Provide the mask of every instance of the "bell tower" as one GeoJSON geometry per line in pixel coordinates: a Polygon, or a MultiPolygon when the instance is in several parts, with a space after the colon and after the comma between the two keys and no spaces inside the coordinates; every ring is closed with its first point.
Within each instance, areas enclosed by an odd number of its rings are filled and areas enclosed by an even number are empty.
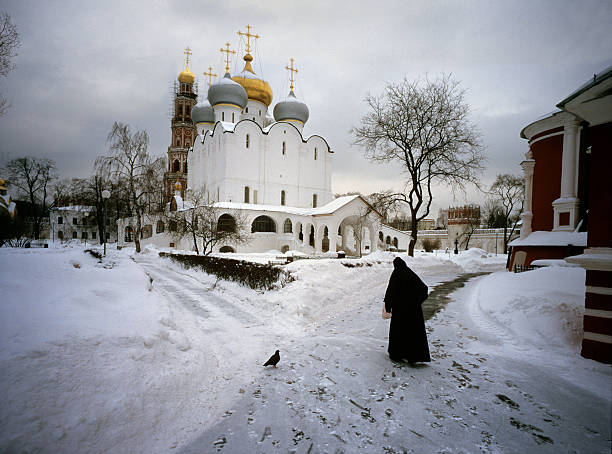
{"type": "Polygon", "coordinates": [[[185,70],[180,73],[173,87],[173,101],[171,125],[171,142],[167,152],[167,170],[165,174],[165,184],[166,202],[170,201],[174,193],[176,181],[181,183],[181,195],[184,199],[187,186],[187,157],[189,148],[192,147],[197,133],[196,128],[191,118],[191,110],[197,101],[197,87],[195,83],[195,76],[189,69],[191,50],[188,46],[184,52],[186,56],[185,70]]]}

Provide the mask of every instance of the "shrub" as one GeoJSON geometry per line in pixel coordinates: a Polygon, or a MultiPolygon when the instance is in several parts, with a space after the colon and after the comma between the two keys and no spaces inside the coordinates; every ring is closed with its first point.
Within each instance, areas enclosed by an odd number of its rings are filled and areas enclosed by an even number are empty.
{"type": "Polygon", "coordinates": [[[86,253],[88,253],[101,262],[103,257],[101,252],[97,250],[91,249],[87,249],[83,251],[86,253]]]}
{"type": "Polygon", "coordinates": [[[272,289],[278,286],[283,286],[294,279],[289,273],[274,265],[262,264],[222,257],[215,257],[195,255],[189,255],[161,252],[160,251],[159,256],[169,258],[174,261],[181,264],[187,268],[196,267],[219,278],[236,282],[254,289],[272,289]]]}
{"type": "Polygon", "coordinates": [[[441,246],[441,240],[438,238],[434,239],[428,238],[424,238],[422,241],[422,246],[426,252],[431,252],[435,249],[439,249],[441,246]]]}

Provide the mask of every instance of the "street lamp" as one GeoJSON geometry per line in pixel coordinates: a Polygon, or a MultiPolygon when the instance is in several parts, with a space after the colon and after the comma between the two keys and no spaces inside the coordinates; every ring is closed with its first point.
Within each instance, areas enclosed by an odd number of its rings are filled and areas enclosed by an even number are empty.
{"type": "Polygon", "coordinates": [[[107,237],[106,233],[107,213],[107,202],[110,197],[110,191],[106,190],[103,190],[101,194],[104,202],[104,210],[103,231],[104,255],[105,257],[106,255],[106,247],[107,237]]]}
{"type": "Polygon", "coordinates": [[[456,233],[456,238],[454,242],[455,244],[454,254],[458,254],[458,233],[456,233]]]}

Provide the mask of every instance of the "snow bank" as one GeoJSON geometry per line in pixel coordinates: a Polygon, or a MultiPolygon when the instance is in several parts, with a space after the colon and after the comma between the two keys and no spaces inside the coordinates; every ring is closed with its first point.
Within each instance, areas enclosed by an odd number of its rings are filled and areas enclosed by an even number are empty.
{"type": "Polygon", "coordinates": [[[479,285],[477,295],[473,302],[497,325],[510,333],[512,342],[526,344],[541,350],[556,350],[573,354],[579,352],[581,341],[584,308],[585,270],[578,268],[550,267],[517,274],[505,272],[498,272],[484,278],[479,285]]]}
{"type": "Polygon", "coordinates": [[[82,247],[70,247],[61,249],[22,249],[0,248],[0,257],[3,264],[0,283],[4,295],[0,304],[0,359],[34,349],[46,342],[59,340],[69,336],[86,337],[101,336],[144,336],[150,334],[152,325],[167,314],[156,295],[149,291],[150,280],[135,263],[115,256],[106,262],[107,268],[103,267],[96,258],[84,252],[82,247]]]}

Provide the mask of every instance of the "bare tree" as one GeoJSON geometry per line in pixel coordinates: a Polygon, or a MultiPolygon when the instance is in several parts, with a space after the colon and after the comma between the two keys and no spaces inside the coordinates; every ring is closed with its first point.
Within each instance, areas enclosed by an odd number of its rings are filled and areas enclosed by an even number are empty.
{"type": "Polygon", "coordinates": [[[55,162],[49,159],[32,157],[24,157],[11,160],[4,169],[7,175],[8,183],[18,189],[21,194],[26,196],[31,205],[32,211],[33,235],[35,239],[39,239],[40,235],[40,227],[44,216],[46,216],[48,208],[47,203],[48,192],[51,188],[51,183],[56,179],[55,172],[55,162]]]}
{"type": "Polygon", "coordinates": [[[489,193],[494,203],[498,205],[499,209],[498,214],[503,225],[504,233],[504,253],[506,253],[508,244],[511,236],[518,224],[523,207],[524,197],[524,180],[522,177],[509,174],[498,174],[489,191],[489,193]]]}
{"type": "Polygon", "coordinates": [[[361,119],[361,125],[352,129],[356,138],[355,143],[365,148],[366,156],[372,161],[384,163],[397,162],[407,176],[406,186],[403,193],[389,193],[386,198],[390,202],[408,204],[412,221],[409,255],[413,255],[417,239],[418,223],[429,214],[432,201],[432,183],[437,181],[462,190],[468,183],[478,184],[478,175],[483,169],[484,157],[477,128],[469,121],[469,106],[464,99],[466,94],[450,76],[444,75],[437,79],[411,82],[405,79],[401,82],[387,84],[384,93],[379,96],[367,95],[366,100],[370,111],[361,119]]]}
{"type": "Polygon", "coordinates": [[[137,228],[134,237],[135,246],[137,254],[141,251],[140,238],[142,226],[142,219],[148,203],[147,198],[150,194],[150,185],[148,180],[151,176],[151,170],[152,162],[147,150],[149,139],[146,131],[131,132],[130,126],[119,122],[115,122],[107,138],[111,155],[99,158],[96,162],[96,167],[108,169],[110,174],[115,181],[125,180],[127,194],[131,211],[136,218],[137,228]]]}
{"type": "Polygon", "coordinates": [[[462,233],[460,235],[461,241],[463,245],[465,250],[468,250],[470,240],[473,235],[478,228],[480,228],[480,217],[472,216],[468,216],[464,225],[462,233]]]}
{"type": "Polygon", "coordinates": [[[246,218],[239,213],[227,214],[222,212],[211,203],[205,202],[205,195],[203,191],[197,191],[192,196],[193,206],[180,211],[171,212],[168,214],[169,220],[168,224],[174,223],[176,228],[171,234],[178,240],[188,237],[192,240],[194,250],[199,254],[198,242],[202,242],[202,255],[209,255],[217,244],[228,243],[235,245],[247,242],[250,238],[247,228],[246,218]]]}
{"type": "MultiPolygon", "coordinates": [[[[11,59],[17,55],[16,50],[21,44],[16,25],[11,22],[11,18],[8,13],[2,12],[0,15],[0,76],[6,77],[8,74],[15,66],[11,59]]],[[[0,96],[0,116],[4,115],[10,106],[9,102],[4,96],[0,96]]]]}

